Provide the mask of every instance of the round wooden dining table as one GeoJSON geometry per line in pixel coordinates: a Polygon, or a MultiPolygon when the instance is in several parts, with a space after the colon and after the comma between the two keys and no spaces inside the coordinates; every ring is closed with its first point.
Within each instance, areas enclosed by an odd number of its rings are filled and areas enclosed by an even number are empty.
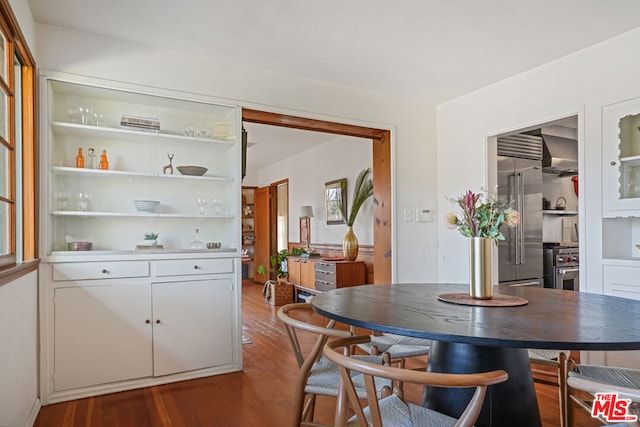
{"type": "MultiPolygon", "coordinates": [[[[524,300],[525,304],[516,306],[484,306],[464,305],[442,301],[438,297],[445,294],[468,293],[469,285],[451,284],[393,284],[389,285],[369,285],[341,288],[317,294],[311,301],[314,310],[325,317],[353,326],[377,331],[433,340],[428,360],[428,370],[433,372],[472,373],[502,369],[508,372],[509,378],[506,382],[489,387],[477,426],[541,426],[541,421],[530,366],[527,349],[592,350],[640,350],[640,301],[598,294],[531,287],[494,286],[494,294],[499,298],[524,300]]],[[[425,387],[423,405],[454,417],[459,417],[473,394],[473,389],[452,389],[425,387]]]]}

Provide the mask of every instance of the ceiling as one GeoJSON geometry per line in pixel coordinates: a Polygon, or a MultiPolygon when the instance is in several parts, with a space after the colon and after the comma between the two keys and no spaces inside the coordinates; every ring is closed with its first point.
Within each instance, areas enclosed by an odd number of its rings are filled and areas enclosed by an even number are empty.
{"type": "MultiPolygon", "coordinates": [[[[640,26],[640,0],[405,0],[398,2],[383,0],[268,0],[28,0],[37,22],[104,35],[165,49],[173,49],[276,72],[385,94],[390,96],[420,100],[435,105],[631,30],[640,26]]],[[[249,139],[259,143],[290,139],[301,141],[300,131],[255,127],[249,139]]],[[[315,135],[311,139],[323,142],[332,137],[315,135]]],[[[282,154],[285,150],[277,148],[268,151],[282,154]]]]}
{"type": "MultiPolygon", "coordinates": [[[[252,123],[245,122],[244,127],[247,132],[248,139],[247,162],[247,166],[248,170],[258,170],[282,160],[287,157],[290,157],[336,138],[335,134],[301,130],[297,129],[252,123]]],[[[360,138],[350,138],[355,140],[360,138]]]]}

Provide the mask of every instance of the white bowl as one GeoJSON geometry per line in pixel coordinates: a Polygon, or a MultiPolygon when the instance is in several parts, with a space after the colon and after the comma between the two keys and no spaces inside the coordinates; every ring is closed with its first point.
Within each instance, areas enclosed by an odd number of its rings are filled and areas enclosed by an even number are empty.
{"type": "Polygon", "coordinates": [[[159,207],[160,203],[159,201],[147,200],[134,200],[133,203],[137,211],[142,212],[152,213],[156,213],[159,207]]]}

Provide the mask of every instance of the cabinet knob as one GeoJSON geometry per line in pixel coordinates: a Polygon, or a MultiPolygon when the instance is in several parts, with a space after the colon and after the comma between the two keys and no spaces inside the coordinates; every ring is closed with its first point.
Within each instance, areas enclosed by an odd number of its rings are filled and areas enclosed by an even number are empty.
{"type": "Polygon", "coordinates": [[[200,266],[196,265],[194,265],[194,269],[196,270],[200,269],[200,266]]]}
{"type": "Polygon", "coordinates": [[[107,274],[108,272],[108,270],[107,269],[103,269],[100,271],[104,274],[107,274]]]}
{"type": "Polygon", "coordinates": [[[615,166],[616,165],[616,161],[611,161],[610,164],[611,166],[615,166]]]}
{"type": "Polygon", "coordinates": [[[155,322],[157,324],[159,324],[161,322],[158,318],[155,322]]]}
{"type": "Polygon", "coordinates": [[[146,319],[145,322],[147,324],[151,323],[150,319],[146,319]]]}

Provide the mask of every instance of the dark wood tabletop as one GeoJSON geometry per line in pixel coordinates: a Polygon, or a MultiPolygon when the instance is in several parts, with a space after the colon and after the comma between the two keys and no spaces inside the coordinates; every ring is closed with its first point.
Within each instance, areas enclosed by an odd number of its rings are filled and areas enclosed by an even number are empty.
{"type": "Polygon", "coordinates": [[[461,305],[438,301],[438,295],[447,293],[468,292],[468,285],[450,284],[396,284],[392,285],[369,285],[337,289],[316,295],[312,300],[314,310],[324,316],[351,325],[373,330],[441,341],[500,347],[578,350],[640,350],[640,301],[597,294],[530,287],[494,286],[494,293],[521,297],[529,300],[526,305],[511,307],[480,307],[461,305]]]}
{"type": "MultiPolygon", "coordinates": [[[[316,295],[312,300],[314,310],[324,316],[356,327],[432,340],[427,370],[431,372],[465,373],[484,372],[500,369],[507,371],[509,380],[490,387],[491,398],[485,400],[476,425],[480,427],[540,427],[541,423],[527,349],[531,348],[567,350],[640,350],[640,301],[602,295],[532,287],[494,286],[494,294],[522,298],[528,301],[525,305],[509,307],[492,307],[461,305],[440,301],[438,295],[469,292],[468,285],[450,284],[395,284],[391,285],[368,285],[338,289],[316,295]]],[[[425,387],[423,405],[456,418],[460,417],[473,393],[473,389],[452,389],[437,387],[425,387]]]]}

